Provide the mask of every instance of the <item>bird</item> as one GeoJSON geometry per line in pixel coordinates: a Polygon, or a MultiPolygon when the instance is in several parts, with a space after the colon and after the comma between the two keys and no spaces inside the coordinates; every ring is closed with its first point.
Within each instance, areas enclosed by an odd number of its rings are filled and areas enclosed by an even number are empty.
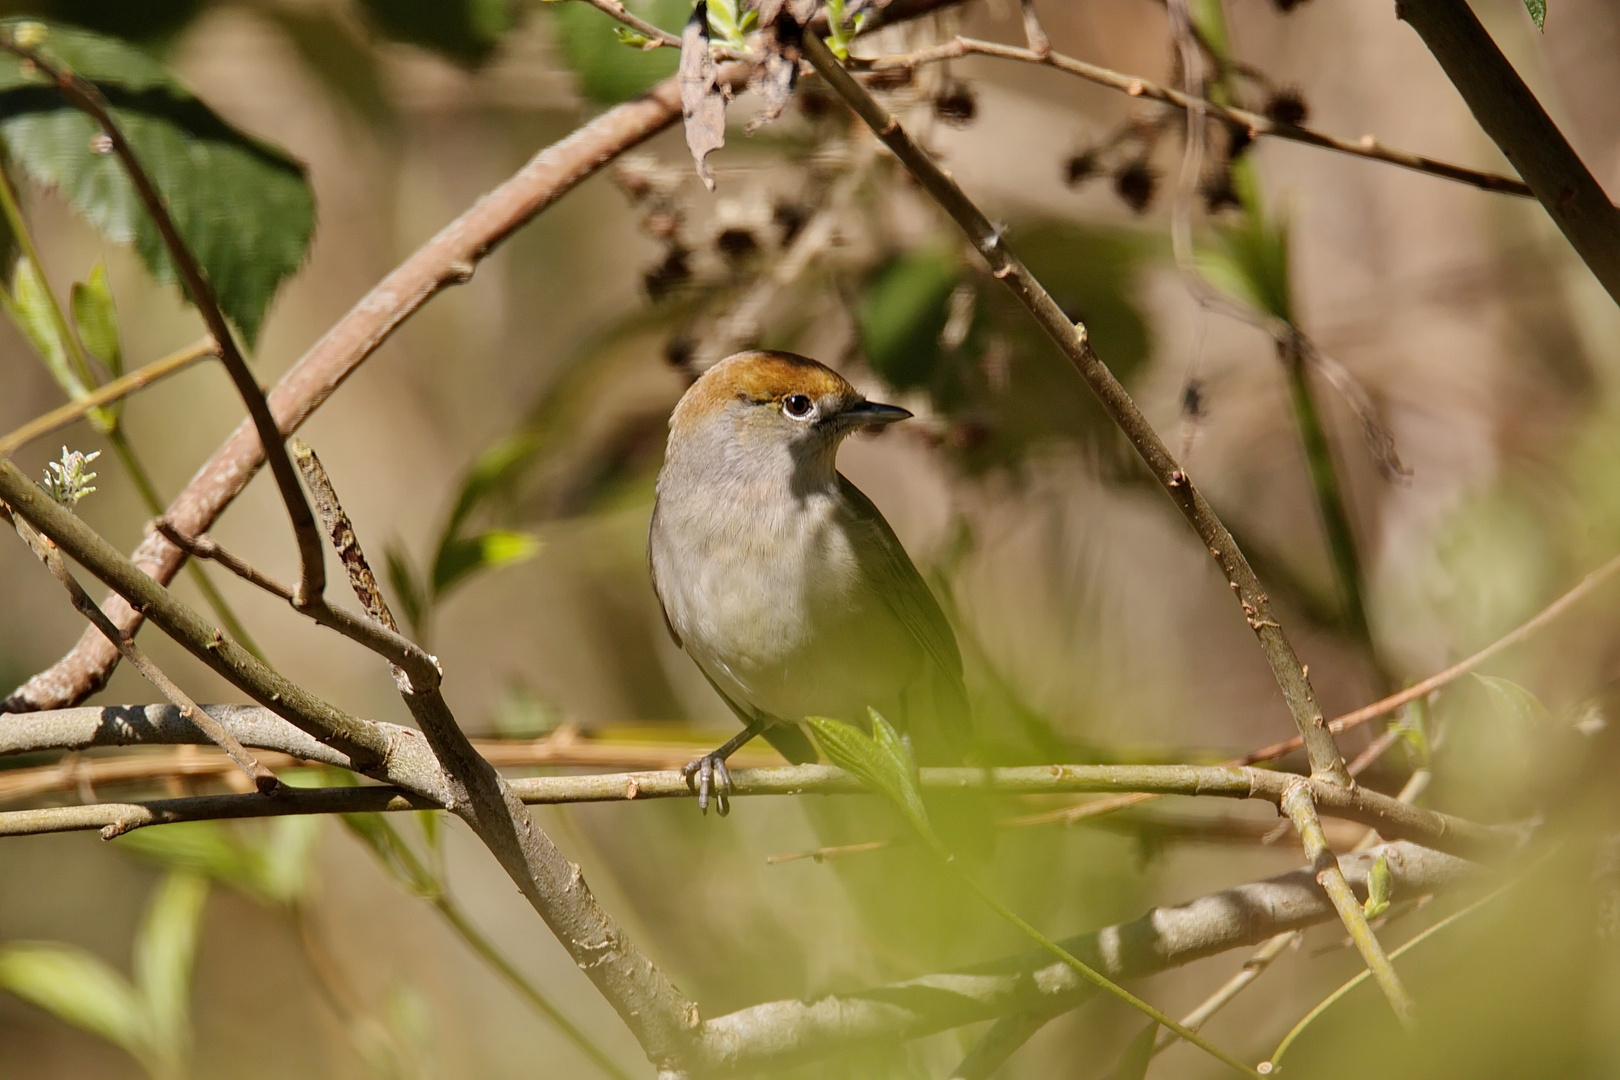
{"type": "Polygon", "coordinates": [[[783,351],[748,350],[723,359],[695,380],[673,410],[649,528],[648,569],[670,634],[744,726],[737,736],[683,768],[705,814],[712,794],[720,815],[728,813],[731,782],[725,759],[758,734],[797,764],[817,759],[803,722],[810,715],[866,725],[870,708],[901,730],[923,764],[961,763],[968,750],[970,714],[957,639],[938,602],[876,505],[835,468],[838,448],[847,435],[909,419],[909,410],[868,400],[842,376],[813,359],[783,351]]]}

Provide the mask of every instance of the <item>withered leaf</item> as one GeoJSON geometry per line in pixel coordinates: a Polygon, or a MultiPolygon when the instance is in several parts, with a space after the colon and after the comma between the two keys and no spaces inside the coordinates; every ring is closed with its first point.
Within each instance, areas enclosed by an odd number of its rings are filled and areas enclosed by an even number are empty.
{"type": "Polygon", "coordinates": [[[697,172],[710,192],[715,189],[715,178],[706,161],[708,154],[724,145],[725,115],[725,98],[717,82],[716,67],[710,53],[706,0],[699,0],[683,31],[678,76],[686,138],[697,172]]]}
{"type": "Polygon", "coordinates": [[[764,110],[747,125],[749,133],[779,117],[791,101],[801,58],[802,27],[789,10],[781,10],[771,22],[765,25],[759,40],[765,55],[752,74],[751,87],[761,98],[764,110]]]}

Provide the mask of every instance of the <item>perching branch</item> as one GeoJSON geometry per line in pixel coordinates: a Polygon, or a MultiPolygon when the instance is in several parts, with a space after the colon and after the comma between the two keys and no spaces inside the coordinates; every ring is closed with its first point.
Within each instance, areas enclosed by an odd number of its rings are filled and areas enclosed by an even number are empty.
{"type": "Polygon", "coordinates": [[[1396,0],[1396,17],[1409,23],[1427,45],[1484,130],[1514,166],[1548,214],[1611,297],[1620,303],[1620,209],[1616,208],[1464,0],[1396,0]]]}
{"type": "Polygon", "coordinates": [[[806,35],[803,52],[830,85],[888,146],[917,181],[958,223],[991,266],[993,276],[1007,284],[1076,368],[1221,567],[1257,637],[1307,748],[1313,775],[1346,787],[1351,783],[1344,762],[1327,728],[1305,671],[1272,612],[1269,599],[1234,539],[1124,388],[1092,349],[1084,325],[1072,323],[1053,299],[1014,254],[1002,234],[960,188],[844,68],[815,34],[806,35]]]}
{"type": "Polygon", "coordinates": [[[270,462],[275,482],[295,533],[301,564],[300,597],[319,597],[324,587],[324,570],[320,540],[315,521],[283,443],[283,439],[263,393],[236,344],[229,325],[203,269],[180,234],[161,195],[111,115],[110,107],[98,88],[36,48],[20,43],[11,30],[0,31],[0,48],[32,64],[53,83],[68,102],[90,116],[103,130],[143,206],[156,226],[187,293],[219,348],[218,354],[237,389],[270,462]]]}

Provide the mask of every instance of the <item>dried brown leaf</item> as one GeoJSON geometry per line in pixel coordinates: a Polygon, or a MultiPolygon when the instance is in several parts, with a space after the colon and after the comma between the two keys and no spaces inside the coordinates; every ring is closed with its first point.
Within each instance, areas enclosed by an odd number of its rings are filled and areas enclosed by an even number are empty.
{"type": "Polygon", "coordinates": [[[725,117],[725,98],[717,81],[716,67],[710,53],[706,2],[699,0],[683,31],[678,77],[687,143],[699,175],[710,192],[715,189],[715,178],[706,161],[708,154],[724,145],[725,117]]]}
{"type": "Polygon", "coordinates": [[[764,110],[747,125],[749,133],[778,118],[791,101],[801,58],[802,27],[790,10],[784,10],[765,26],[759,40],[765,56],[752,73],[751,87],[761,98],[764,110]]]}

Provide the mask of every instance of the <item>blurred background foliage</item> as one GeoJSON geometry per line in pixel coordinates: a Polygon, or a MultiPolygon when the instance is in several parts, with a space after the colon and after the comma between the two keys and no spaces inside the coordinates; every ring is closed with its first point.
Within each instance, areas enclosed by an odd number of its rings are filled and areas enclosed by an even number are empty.
{"type": "MultiPolygon", "coordinates": [[[[666,636],[645,578],[644,534],[668,410],[698,368],[748,341],[811,353],[919,414],[917,423],[846,447],[842,464],[893,522],[956,622],[988,757],[1005,762],[1215,760],[1288,735],[1287,715],[1219,576],[1059,354],[843,108],[808,81],[785,119],[745,137],[752,98],[739,97],[710,197],[673,132],[584,184],[406,325],[307,426],[408,625],[444,659],[450,699],[472,732],[529,738],[577,728],[605,742],[718,742],[732,720],[666,636]]],[[[1197,303],[1169,250],[1180,119],[1049,71],[966,59],[890,81],[884,98],[939,153],[1151,415],[1261,568],[1331,713],[1352,707],[1489,644],[1620,548],[1620,318],[1535,205],[1216,127],[1193,207],[1199,271],[1230,298],[1293,324],[1330,363],[1290,368],[1265,334],[1197,303]]],[[[459,1076],[648,1074],[630,1038],[468,835],[430,816],[149,829],[104,846],[78,835],[7,840],[0,857],[0,1077],[459,1076]]],[[[674,71],[673,53],[623,45],[610,18],[585,4],[464,0],[6,0],[0,13],[48,20],[63,55],[110,87],[143,156],[196,166],[166,190],[270,381],[392,266],[540,148],[674,71]]],[[[1289,1051],[1301,1075],[1610,1076],[1620,1064],[1613,728],[1620,632],[1612,590],[1407,719],[1406,737],[1362,779],[1395,792],[1416,767],[1434,768],[1431,804],[1495,821],[1540,814],[1552,856],[1516,887],[1402,961],[1428,1024],[1419,1044],[1401,1043],[1376,992],[1357,990],[1289,1051]]],[[[711,1016],[773,997],[809,997],[1022,951],[1026,944],[952,884],[876,800],[752,800],[718,823],[676,803],[537,810],[611,911],[711,1016]],[[874,839],[899,842],[838,857],[764,860],[874,839]]],[[[200,332],[87,125],[2,76],[0,126],[17,204],[7,216],[7,323],[0,326],[0,431],[186,344],[200,332]]],[[[1214,98],[1454,160],[1505,168],[1415,38],[1380,7],[1194,3],[1214,98]]],[[[984,876],[1028,919],[1057,936],[1294,866],[1292,839],[1257,844],[1255,808],[1176,805],[1159,813],[1002,831],[984,876]]],[[[109,449],[84,517],[125,547],[238,420],[239,403],[206,363],[64,434],[75,450],[109,449]]],[[[1477,7],[1609,190],[1620,190],[1620,15],[1599,0],[1559,3],[1539,36],[1512,0],[1477,7]]],[[[242,587],[191,577],[179,589],[231,612],[279,669],[360,713],[403,720],[386,671],[242,587]]],[[[1207,1029],[1219,1045],[1255,1060],[1358,964],[1324,926],[1207,1029]]],[[[1038,5],[1057,49],[1163,82],[1174,77],[1161,6],[1148,0],[1038,5]]],[[[58,657],[81,627],[20,546],[0,546],[0,673],[13,685],[58,657]]],[[[1141,1024],[1100,1001],[1050,1024],[1006,1066],[1006,1077],[1108,1076],[1141,1024]]],[[[977,1029],[804,1066],[802,1077],[947,1076],[977,1029]]],[[[225,544],[285,579],[292,553],[274,496],[256,483],[215,530],[225,544]]],[[[900,53],[957,32],[1021,41],[1016,3],[978,0],[855,49],[900,53]]],[[[1142,992],[1174,1015],[1190,1009],[1243,962],[1235,953],[1148,981],[1142,992]]],[[[203,701],[235,696],[177,649],[148,634],[151,651],[203,701]]],[[[1400,940],[1469,897],[1395,907],[1384,933],[1400,940]]],[[[1214,1076],[1212,1062],[1178,1046],[1152,1069],[1214,1076]]],[[[152,692],[123,669],[96,702],[146,701],[152,692]]],[[[630,3],[654,24],[678,32],[688,3],[630,3]]],[[[40,442],[16,455],[35,474],[57,447],[40,442]]]]}

